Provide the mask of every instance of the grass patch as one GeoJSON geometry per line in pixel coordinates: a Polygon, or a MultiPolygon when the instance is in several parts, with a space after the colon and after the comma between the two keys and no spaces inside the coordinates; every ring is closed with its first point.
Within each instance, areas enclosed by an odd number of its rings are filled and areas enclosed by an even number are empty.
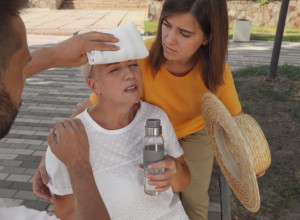
{"type": "Polygon", "coordinates": [[[288,78],[292,80],[300,80],[300,67],[298,66],[299,67],[288,65],[281,65],[283,66],[279,66],[277,71],[278,75],[284,74],[282,75],[287,75],[288,78]]]}
{"type": "Polygon", "coordinates": [[[267,87],[264,87],[258,88],[258,92],[264,96],[275,101],[285,102],[288,101],[288,95],[285,91],[281,91],[279,92],[275,90],[274,89],[274,88],[266,86],[267,87]]]}
{"type": "MultiPolygon", "coordinates": [[[[252,26],[251,31],[251,35],[250,40],[258,40],[269,41],[273,41],[275,40],[276,32],[277,27],[259,26],[252,26]]],[[[283,36],[283,41],[296,42],[300,42],[300,29],[292,28],[285,28],[283,36]]],[[[229,39],[232,39],[233,34],[234,26],[235,25],[231,24],[229,26],[229,39]]]]}
{"type": "Polygon", "coordinates": [[[145,20],[144,25],[145,34],[151,36],[155,36],[157,32],[158,22],[150,21],[146,21],[145,20]]]}
{"type": "Polygon", "coordinates": [[[244,69],[241,69],[234,72],[233,71],[233,75],[242,76],[247,76],[262,75],[266,76],[268,74],[269,70],[269,66],[260,66],[258,67],[250,66],[244,69]]]}
{"type": "MultiPolygon", "coordinates": [[[[234,76],[260,76],[258,75],[267,76],[269,73],[269,66],[265,65],[266,66],[250,66],[244,69],[241,69],[234,72],[233,73],[234,76]]],[[[277,73],[278,76],[282,75],[286,75],[289,79],[294,80],[300,80],[300,67],[290,65],[284,64],[286,65],[278,66],[277,73]]]]}

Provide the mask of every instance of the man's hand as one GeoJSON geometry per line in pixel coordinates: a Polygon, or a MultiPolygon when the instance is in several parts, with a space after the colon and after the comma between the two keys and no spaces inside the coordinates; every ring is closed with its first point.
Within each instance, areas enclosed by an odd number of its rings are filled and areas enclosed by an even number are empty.
{"type": "Polygon", "coordinates": [[[54,46],[52,49],[54,52],[55,58],[55,62],[56,66],[77,67],[86,64],[88,60],[86,53],[92,50],[99,50],[104,51],[113,50],[117,50],[120,48],[112,44],[108,44],[107,42],[114,42],[112,43],[119,42],[117,38],[110,34],[97,32],[87,32],[89,33],[80,34],[76,35],[54,46]]]}
{"type": "Polygon", "coordinates": [[[54,127],[58,137],[57,139],[54,130],[51,131],[47,139],[49,145],[52,151],[56,156],[60,160],[65,164],[68,170],[74,168],[79,167],[83,165],[90,165],[89,158],[89,147],[88,138],[84,127],[82,123],[79,119],[65,119],[65,120],[58,122],[54,127]]]}
{"type": "Polygon", "coordinates": [[[87,63],[88,59],[86,53],[92,50],[111,51],[119,50],[119,47],[111,43],[119,42],[117,38],[110,34],[97,32],[89,32],[87,33],[75,35],[68,39],[60,43],[50,47],[42,47],[32,52],[32,58],[25,68],[24,71],[26,78],[28,78],[38,73],[50,68],[63,66],[68,67],[76,67],[81,66],[87,63]]]}
{"type": "Polygon", "coordinates": [[[32,181],[33,187],[33,192],[37,197],[48,201],[52,203],[54,203],[54,197],[52,197],[49,188],[45,185],[48,184],[48,180],[49,181],[45,166],[45,154],[42,158],[40,163],[36,171],[32,181]]]}
{"type": "Polygon", "coordinates": [[[56,156],[60,160],[66,165],[72,185],[74,204],[74,219],[78,220],[89,219],[99,219],[108,220],[110,217],[96,185],[91,165],[89,161],[89,147],[88,138],[84,127],[82,123],[79,119],[67,119],[57,123],[54,127],[55,131],[51,131],[47,139],[49,145],[52,151],[56,156]]]}

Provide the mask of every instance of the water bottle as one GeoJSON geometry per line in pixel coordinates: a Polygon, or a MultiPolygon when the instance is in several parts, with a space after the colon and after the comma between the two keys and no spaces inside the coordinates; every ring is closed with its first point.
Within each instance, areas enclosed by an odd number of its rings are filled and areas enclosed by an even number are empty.
{"type": "Polygon", "coordinates": [[[144,175],[144,192],[149,195],[159,195],[160,193],[155,191],[156,186],[153,186],[148,184],[148,180],[145,176],[147,174],[158,174],[164,172],[164,169],[149,169],[146,167],[150,164],[158,162],[162,160],[164,160],[164,140],[162,134],[162,129],[160,119],[147,119],[145,128],[145,132],[143,152],[143,157],[144,175]]]}

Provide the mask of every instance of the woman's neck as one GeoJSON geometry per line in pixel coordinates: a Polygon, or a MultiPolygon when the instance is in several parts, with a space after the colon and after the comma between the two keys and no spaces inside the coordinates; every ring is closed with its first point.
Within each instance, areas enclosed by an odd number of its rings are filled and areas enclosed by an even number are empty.
{"type": "Polygon", "coordinates": [[[167,60],[164,65],[165,67],[172,75],[180,77],[187,75],[194,67],[196,63],[191,60],[185,61],[171,61],[167,60]]]}
{"type": "Polygon", "coordinates": [[[116,130],[125,127],[132,122],[140,106],[140,103],[136,103],[130,106],[118,105],[100,104],[100,100],[93,109],[92,108],[89,112],[90,115],[95,122],[105,129],[110,130],[116,130]]]}

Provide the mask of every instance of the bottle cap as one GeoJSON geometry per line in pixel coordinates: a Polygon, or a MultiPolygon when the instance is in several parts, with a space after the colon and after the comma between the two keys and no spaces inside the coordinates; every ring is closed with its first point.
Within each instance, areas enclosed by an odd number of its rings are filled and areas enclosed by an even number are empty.
{"type": "Polygon", "coordinates": [[[160,125],[161,123],[160,119],[147,119],[146,123],[146,127],[151,128],[160,128],[160,125]]]}

